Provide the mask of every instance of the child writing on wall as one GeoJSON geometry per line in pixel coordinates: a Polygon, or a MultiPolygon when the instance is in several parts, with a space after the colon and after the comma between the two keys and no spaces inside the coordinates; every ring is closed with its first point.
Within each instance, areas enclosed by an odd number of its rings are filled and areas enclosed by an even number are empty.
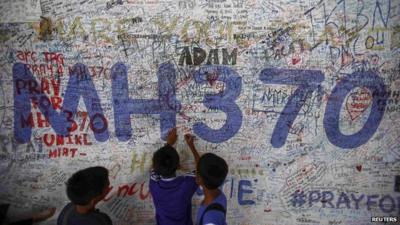
{"type": "MultiPolygon", "coordinates": [[[[191,209],[192,209],[191,200],[198,187],[195,180],[195,175],[194,173],[183,176],[177,176],[176,171],[180,166],[180,159],[176,149],[172,146],[176,143],[177,137],[176,127],[168,133],[166,145],[157,150],[153,155],[152,161],[153,163],[153,168],[150,180],[149,187],[155,207],[156,215],[156,221],[157,225],[193,225],[191,209]]],[[[185,135],[185,139],[195,159],[196,165],[199,159],[199,155],[194,145],[192,135],[185,135]]]]}
{"type": "Polygon", "coordinates": [[[107,195],[109,183],[108,170],[103,167],[91,167],[79,171],[72,175],[67,182],[67,195],[71,203],[67,204],[61,212],[58,218],[57,225],[112,225],[112,221],[107,214],[100,212],[95,208],[96,204],[102,200],[107,195]]]}
{"type": "Polygon", "coordinates": [[[202,155],[197,165],[196,174],[196,182],[202,187],[204,194],[204,199],[201,204],[197,212],[196,225],[226,225],[226,216],[227,200],[225,194],[221,190],[217,189],[223,184],[228,172],[228,166],[225,160],[218,156],[212,153],[207,153],[202,155]]]}

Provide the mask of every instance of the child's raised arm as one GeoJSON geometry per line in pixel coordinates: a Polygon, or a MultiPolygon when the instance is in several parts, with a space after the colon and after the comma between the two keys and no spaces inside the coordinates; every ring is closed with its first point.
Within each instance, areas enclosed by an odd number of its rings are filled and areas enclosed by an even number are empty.
{"type": "Polygon", "coordinates": [[[195,147],[194,142],[194,136],[190,134],[185,134],[185,140],[189,147],[195,159],[196,167],[198,163],[200,158],[199,154],[195,147]]]}

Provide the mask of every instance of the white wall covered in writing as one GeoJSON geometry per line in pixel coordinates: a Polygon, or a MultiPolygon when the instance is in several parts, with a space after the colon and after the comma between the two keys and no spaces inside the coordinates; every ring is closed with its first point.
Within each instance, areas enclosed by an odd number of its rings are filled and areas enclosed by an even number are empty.
{"type": "MultiPolygon", "coordinates": [[[[12,216],[20,217],[23,212],[38,211],[50,206],[58,207],[57,214],[42,224],[54,224],[58,213],[67,202],[64,182],[77,170],[96,165],[104,166],[110,170],[111,191],[99,207],[113,219],[114,224],[155,224],[153,202],[147,191],[152,153],[160,147],[167,128],[175,123],[180,136],[177,146],[185,170],[193,169],[193,159],[183,139],[183,133],[192,132],[197,136],[196,145],[201,153],[214,152],[227,160],[230,170],[223,189],[228,199],[227,222],[232,225],[325,224],[371,224],[371,216],[394,216],[400,214],[400,116],[400,23],[400,2],[393,0],[280,0],[276,1],[248,0],[189,1],[151,0],[26,0],[6,1],[0,4],[0,203],[12,203],[12,216]],[[149,107],[146,101],[117,106],[116,99],[122,98],[125,89],[128,101],[136,99],[154,99],[157,106],[149,107]],[[46,122],[46,112],[50,109],[61,116],[46,122]],[[115,80],[113,76],[124,77],[122,66],[126,66],[126,82],[115,80]],[[59,131],[70,127],[69,136],[61,136],[59,131]],[[122,118],[130,110],[141,112],[122,118]],[[159,110],[172,113],[173,117],[160,114],[159,110]],[[130,122],[130,126],[123,126],[117,121],[130,122]],[[76,80],[67,86],[74,75],[76,80]],[[132,128],[131,136],[125,132],[132,128]],[[75,109],[70,102],[77,102],[75,109]],[[90,112],[102,112],[94,116],[90,112]],[[209,128],[198,127],[202,123],[209,128]],[[86,65],[86,71],[79,72],[86,65]]],[[[193,199],[195,211],[202,197],[197,193],[193,199]]]]}

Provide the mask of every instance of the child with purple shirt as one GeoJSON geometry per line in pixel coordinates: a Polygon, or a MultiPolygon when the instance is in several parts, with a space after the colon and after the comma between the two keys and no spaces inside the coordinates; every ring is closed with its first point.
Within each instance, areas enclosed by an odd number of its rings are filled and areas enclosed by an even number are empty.
{"type": "MultiPolygon", "coordinates": [[[[150,180],[149,187],[155,207],[156,215],[156,221],[157,225],[193,225],[191,209],[192,209],[191,199],[198,187],[196,182],[194,173],[188,174],[185,176],[177,176],[176,171],[180,165],[180,161],[179,156],[176,150],[172,145],[174,145],[177,139],[176,127],[169,132],[166,145],[155,152],[152,159],[153,164],[153,168],[150,180]]],[[[200,157],[194,145],[193,136],[189,135],[185,135],[185,139],[195,159],[196,165],[200,157]]]]}
{"type": "Polygon", "coordinates": [[[196,225],[226,225],[226,218],[227,200],[225,195],[219,188],[223,183],[227,175],[228,171],[228,166],[225,160],[218,156],[212,153],[207,153],[202,155],[197,165],[196,174],[196,182],[202,187],[204,194],[204,199],[201,204],[198,210],[197,214],[196,225]]]}

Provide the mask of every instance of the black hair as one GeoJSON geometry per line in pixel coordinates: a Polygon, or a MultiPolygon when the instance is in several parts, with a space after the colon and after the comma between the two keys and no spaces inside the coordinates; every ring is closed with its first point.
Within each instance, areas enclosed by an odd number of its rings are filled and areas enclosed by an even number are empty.
{"type": "Polygon", "coordinates": [[[81,170],[72,175],[68,180],[66,184],[67,186],[67,195],[70,200],[73,204],[80,205],[85,205],[89,204],[92,199],[99,196],[103,194],[105,189],[108,187],[109,183],[108,174],[108,170],[103,167],[98,166],[96,167],[92,167],[81,170]]]}
{"type": "Polygon", "coordinates": [[[228,172],[228,166],[225,160],[222,158],[212,153],[206,153],[200,157],[197,167],[197,170],[198,174],[202,179],[204,186],[208,189],[216,189],[223,184],[228,172]]]}
{"type": "Polygon", "coordinates": [[[169,145],[164,145],[166,146],[162,147],[155,152],[152,159],[154,171],[164,177],[170,177],[174,176],[177,169],[179,165],[180,159],[178,154],[175,148],[169,145]]]}

